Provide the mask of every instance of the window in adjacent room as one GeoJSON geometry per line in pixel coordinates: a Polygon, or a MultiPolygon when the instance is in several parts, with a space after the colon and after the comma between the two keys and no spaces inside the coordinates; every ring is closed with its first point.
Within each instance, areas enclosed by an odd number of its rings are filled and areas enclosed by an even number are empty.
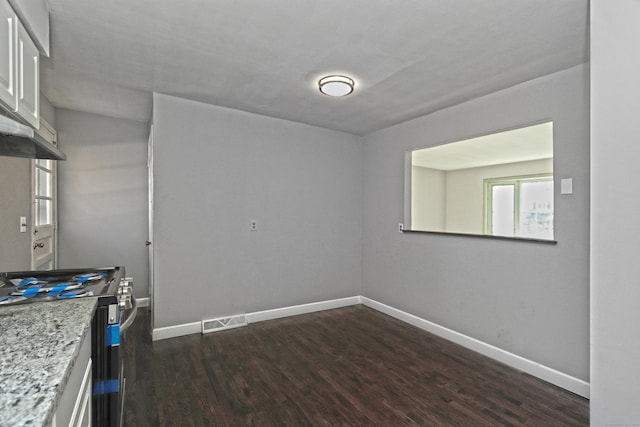
{"type": "Polygon", "coordinates": [[[554,217],[553,194],[553,175],[538,175],[536,176],[523,176],[489,179],[485,179],[485,231],[487,235],[547,239],[553,239],[553,221],[554,217]]]}

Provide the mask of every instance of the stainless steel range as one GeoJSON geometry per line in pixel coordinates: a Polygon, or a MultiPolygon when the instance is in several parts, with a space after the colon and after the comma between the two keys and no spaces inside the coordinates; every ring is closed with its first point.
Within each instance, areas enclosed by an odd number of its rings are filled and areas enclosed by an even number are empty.
{"type": "Polygon", "coordinates": [[[93,388],[92,411],[92,426],[121,426],[124,397],[124,385],[123,368],[120,356],[120,337],[135,319],[136,309],[136,302],[133,296],[132,279],[125,277],[125,267],[104,267],[98,268],[11,272],[0,273],[0,307],[17,304],[25,304],[79,298],[97,298],[97,307],[92,322],[92,378],[93,388]]]}

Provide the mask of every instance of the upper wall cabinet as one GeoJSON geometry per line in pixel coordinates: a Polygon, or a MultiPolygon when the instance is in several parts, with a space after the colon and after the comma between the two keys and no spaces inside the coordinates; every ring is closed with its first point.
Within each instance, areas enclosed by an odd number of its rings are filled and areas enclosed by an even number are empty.
{"type": "Polygon", "coordinates": [[[50,46],[50,34],[49,11],[47,0],[7,0],[17,15],[19,20],[26,28],[32,40],[38,47],[41,54],[49,58],[50,46]]]}
{"type": "Polygon", "coordinates": [[[16,41],[17,37],[17,17],[6,0],[0,0],[0,100],[10,111],[15,111],[17,106],[17,60],[16,62],[17,55],[16,51],[17,45],[16,41]]]}
{"type": "Polygon", "coordinates": [[[32,41],[25,28],[24,28],[18,20],[18,35],[17,39],[18,47],[17,51],[18,57],[18,106],[17,111],[18,115],[24,119],[35,128],[39,129],[39,52],[37,47],[32,41]]]}
{"type": "Polygon", "coordinates": [[[0,0],[0,100],[5,107],[27,123],[37,129],[39,128],[39,53],[38,49],[6,0],[0,0]]]}

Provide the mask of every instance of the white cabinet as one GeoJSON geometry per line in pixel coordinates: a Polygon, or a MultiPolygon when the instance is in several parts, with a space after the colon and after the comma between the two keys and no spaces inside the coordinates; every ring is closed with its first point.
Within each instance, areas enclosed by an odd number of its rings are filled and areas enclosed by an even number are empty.
{"type": "Polygon", "coordinates": [[[69,425],[71,426],[86,427],[91,425],[92,414],[91,413],[92,389],[91,372],[92,374],[92,362],[90,358],[87,363],[80,390],[78,392],[69,425]]]}
{"type": "Polygon", "coordinates": [[[39,129],[39,52],[22,23],[18,20],[7,0],[0,0],[0,45],[0,99],[7,109],[15,114],[36,129],[39,129]]]}
{"type": "Polygon", "coordinates": [[[15,111],[17,106],[17,54],[16,50],[17,46],[17,16],[6,0],[0,0],[0,101],[11,111],[15,111]]]}
{"type": "Polygon", "coordinates": [[[90,333],[84,338],[82,346],[60,400],[50,427],[85,426],[91,426],[92,376],[91,345],[91,338],[90,333]]]}
{"type": "Polygon", "coordinates": [[[48,0],[8,0],[19,20],[26,26],[33,41],[39,48],[40,54],[49,57],[50,55],[50,34],[49,11],[48,0]]]}
{"type": "Polygon", "coordinates": [[[31,39],[23,25],[18,21],[17,53],[18,57],[18,102],[17,111],[18,115],[24,119],[32,126],[37,129],[39,128],[39,52],[36,46],[31,39]]]}

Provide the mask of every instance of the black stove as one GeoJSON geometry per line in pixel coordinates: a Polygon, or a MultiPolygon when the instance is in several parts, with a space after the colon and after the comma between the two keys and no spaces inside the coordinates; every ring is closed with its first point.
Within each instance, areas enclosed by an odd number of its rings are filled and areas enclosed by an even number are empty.
{"type": "Polygon", "coordinates": [[[0,273],[0,309],[18,304],[43,303],[50,301],[61,301],[79,298],[97,298],[97,303],[91,326],[92,389],[92,426],[122,426],[123,405],[125,388],[124,370],[120,355],[121,336],[135,319],[136,303],[132,290],[132,278],[125,278],[125,267],[103,267],[101,268],[70,269],[39,271],[25,271],[0,273]]]}
{"type": "Polygon", "coordinates": [[[123,276],[122,267],[108,267],[104,268],[76,269],[43,271],[28,271],[0,273],[0,305],[8,305],[87,297],[92,296],[100,296],[117,295],[121,280],[123,276]]]}

